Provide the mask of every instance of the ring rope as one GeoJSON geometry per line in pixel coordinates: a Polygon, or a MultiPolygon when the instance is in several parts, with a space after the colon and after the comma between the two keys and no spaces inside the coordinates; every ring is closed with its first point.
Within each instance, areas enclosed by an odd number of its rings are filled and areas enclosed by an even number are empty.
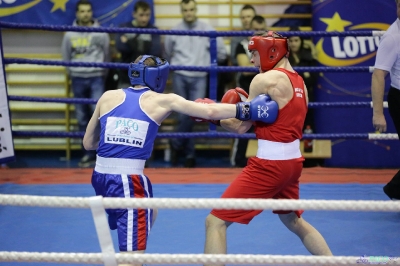
{"type": "MultiPolygon", "coordinates": [[[[395,212],[400,211],[400,201],[344,200],[312,200],[276,199],[222,199],[220,198],[212,199],[174,198],[117,198],[103,197],[103,204],[105,209],[136,208],[152,208],[175,209],[241,209],[252,210],[256,209],[289,210],[297,209],[312,210],[371,211],[376,211],[395,212]]],[[[73,208],[90,208],[90,201],[91,197],[65,197],[43,196],[0,194],[0,205],[27,206],[73,208]]]]}
{"type": "MultiPolygon", "coordinates": [[[[350,256],[331,256],[277,255],[261,255],[239,254],[134,254],[120,253],[115,255],[118,263],[130,263],[134,262],[138,263],[159,264],[201,264],[214,263],[256,265],[264,264],[283,265],[293,264],[294,265],[304,264],[311,265],[350,265],[359,264],[360,257],[350,256]]],[[[24,262],[22,261],[36,262],[78,263],[95,264],[103,264],[102,253],[62,253],[18,252],[0,252],[0,261],[11,262],[24,262]]],[[[400,260],[394,259],[390,263],[396,265],[400,265],[400,260]]]]}
{"type": "MultiPolygon", "coordinates": [[[[88,27],[64,25],[50,25],[42,24],[20,23],[4,22],[0,21],[0,27],[6,28],[21,29],[46,30],[51,31],[64,31],[87,32],[96,32],[119,33],[135,33],[154,34],[181,35],[215,37],[240,36],[249,36],[253,35],[254,31],[201,31],[167,30],[151,29],[131,28],[109,27],[88,27]]],[[[387,31],[375,31],[370,30],[366,31],[345,31],[341,32],[311,31],[307,32],[299,31],[291,31],[285,32],[285,36],[321,37],[340,36],[346,37],[349,36],[381,36],[387,31]]]]}
{"type": "MultiPolygon", "coordinates": [[[[115,68],[128,68],[129,64],[123,63],[106,63],[84,62],[76,62],[53,60],[30,59],[16,58],[5,58],[4,61],[5,64],[25,64],[48,65],[61,66],[72,67],[70,66],[85,67],[108,68],[110,69],[115,68]]],[[[181,70],[196,71],[209,72],[213,71],[224,72],[259,72],[258,68],[252,67],[224,66],[182,66],[170,65],[170,71],[181,70]]],[[[292,67],[298,72],[372,72],[374,67],[366,66],[351,66],[349,67],[292,67]]]]}
{"type": "MultiPolygon", "coordinates": [[[[78,98],[49,98],[30,96],[25,96],[9,95],[8,98],[11,101],[21,101],[44,102],[68,103],[94,104],[98,103],[96,99],[78,98]]],[[[309,108],[330,107],[372,107],[372,101],[368,102],[310,102],[308,105],[309,108]]],[[[385,108],[389,107],[387,101],[384,101],[383,106],[385,108]]]]}
{"type": "MultiPolygon", "coordinates": [[[[336,133],[332,134],[303,134],[302,139],[357,139],[380,140],[398,140],[399,136],[395,133],[336,133]]],[[[165,133],[157,133],[157,138],[225,138],[255,139],[256,139],[256,135],[253,133],[238,134],[234,133],[224,132],[211,131],[209,132],[191,132],[181,133],[177,132],[165,133]]],[[[62,138],[66,137],[77,138],[81,138],[84,136],[84,132],[70,132],[48,131],[12,131],[13,136],[24,137],[58,137],[62,138]]]]}

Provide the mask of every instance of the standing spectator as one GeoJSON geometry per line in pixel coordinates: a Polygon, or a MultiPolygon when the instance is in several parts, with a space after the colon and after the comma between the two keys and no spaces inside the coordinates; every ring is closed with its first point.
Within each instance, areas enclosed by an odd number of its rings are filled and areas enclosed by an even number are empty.
{"type": "MultiPolygon", "coordinates": [[[[250,62],[251,54],[248,49],[248,45],[250,37],[242,39],[235,48],[234,53],[238,66],[245,67],[254,67],[254,65],[250,62]]],[[[254,72],[242,72],[239,76],[238,81],[238,85],[248,93],[249,93],[249,87],[253,77],[258,73],[254,72]]],[[[267,25],[265,19],[259,15],[255,15],[251,21],[249,30],[254,31],[267,31],[267,25]]]]}
{"type": "MultiPolygon", "coordinates": [[[[388,29],[381,39],[377,53],[374,69],[372,76],[372,83],[371,87],[373,107],[373,113],[372,122],[375,129],[380,132],[385,132],[387,129],[387,125],[383,110],[383,102],[385,87],[385,78],[389,72],[390,73],[391,85],[387,97],[389,113],[394,124],[398,135],[400,136],[400,50],[399,46],[400,38],[400,0],[396,0],[397,10],[397,19],[388,29]]],[[[390,198],[400,200],[400,171],[398,171],[394,177],[383,188],[385,194],[390,198]]]]}
{"type": "MultiPolygon", "coordinates": [[[[251,5],[247,4],[241,8],[240,14],[240,18],[242,26],[242,30],[245,31],[250,31],[251,29],[251,22],[253,18],[256,14],[255,8],[251,5]]],[[[237,59],[235,53],[237,45],[246,37],[240,36],[235,36],[231,38],[230,47],[231,56],[230,57],[232,65],[237,66],[238,64],[237,59]]]]}
{"type": "MultiPolygon", "coordinates": [[[[109,36],[107,33],[87,32],[66,32],[62,42],[62,56],[64,61],[100,63],[109,61],[109,36]]],[[[72,90],[75,98],[86,98],[99,99],[103,93],[106,73],[105,69],[99,68],[75,67],[68,67],[68,74],[71,80],[72,90]]],[[[76,19],[73,23],[73,26],[98,27],[99,23],[93,18],[92,3],[87,0],[79,0],[76,5],[76,19]]],[[[77,104],[75,106],[76,117],[78,122],[79,131],[84,132],[90,119],[91,115],[94,111],[95,105],[77,104]]],[[[78,165],[81,167],[89,167],[95,163],[96,155],[95,151],[86,151],[78,165]]]]}
{"type": "MultiPolygon", "coordinates": [[[[208,37],[181,35],[168,35],[165,39],[165,53],[172,65],[187,66],[210,66],[211,62],[210,55],[210,43],[208,37]]],[[[203,98],[206,96],[207,82],[207,72],[189,71],[180,70],[174,72],[173,79],[173,89],[175,93],[189,100],[194,100],[198,98],[203,98]]],[[[195,0],[182,0],[180,4],[183,20],[172,29],[175,30],[206,31],[214,31],[215,29],[210,25],[197,19],[197,9],[195,0]]],[[[178,158],[177,151],[184,151],[186,156],[185,167],[194,167],[196,163],[195,158],[194,138],[187,139],[179,138],[171,140],[171,164],[176,166],[178,158]]],[[[179,114],[179,123],[177,127],[177,132],[193,132],[194,121],[185,115],[179,114]]],[[[218,61],[222,61],[227,58],[227,54],[222,37],[217,39],[217,53],[218,61]]]]}
{"type": "MultiPolygon", "coordinates": [[[[128,33],[117,34],[115,40],[117,49],[121,54],[121,62],[126,63],[134,62],[139,55],[146,54],[151,54],[160,58],[162,54],[162,49],[160,35],[159,35],[128,33]]],[[[151,7],[146,1],[138,1],[134,6],[132,15],[133,19],[128,22],[119,25],[119,27],[129,28],[158,29],[154,25],[150,24],[151,16],[151,7]]],[[[125,88],[131,86],[128,75],[126,73],[126,69],[121,69],[119,77],[119,88],[125,88]]]]}
{"type": "MultiPolygon", "coordinates": [[[[231,158],[231,165],[238,167],[242,167],[246,166],[247,162],[246,153],[248,143],[248,139],[235,139],[232,149],[231,158]]],[[[251,54],[248,49],[248,45],[250,37],[242,39],[237,45],[234,52],[238,66],[243,67],[254,67],[254,65],[250,62],[251,54]]],[[[245,90],[248,94],[251,81],[256,76],[257,72],[243,72],[239,73],[238,86],[245,90]]],[[[250,31],[267,31],[267,25],[264,17],[259,15],[255,15],[252,19],[250,23],[250,31]]],[[[248,132],[253,132],[252,127],[248,132]]]]}
{"type": "MultiPolygon", "coordinates": [[[[256,14],[255,8],[253,6],[246,4],[241,9],[240,14],[240,18],[242,26],[242,30],[247,31],[251,30],[251,20],[256,14]]],[[[235,53],[237,45],[244,39],[247,37],[241,36],[235,36],[231,37],[230,46],[230,55],[228,59],[227,65],[231,65],[236,66],[238,65],[235,53]]],[[[237,81],[237,76],[235,72],[222,72],[218,74],[223,78],[219,81],[225,83],[225,87],[232,87],[232,82],[236,86],[238,86],[237,81]]],[[[224,87],[221,83],[218,90],[218,99],[221,99],[225,91],[224,87]]]]}

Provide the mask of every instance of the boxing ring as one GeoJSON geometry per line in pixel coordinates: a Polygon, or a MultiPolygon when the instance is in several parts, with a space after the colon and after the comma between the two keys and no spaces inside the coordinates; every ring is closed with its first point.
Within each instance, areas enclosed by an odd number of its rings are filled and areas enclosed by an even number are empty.
{"type": "MultiPolygon", "coordinates": [[[[200,187],[200,189],[211,189],[206,193],[191,185],[179,188],[186,192],[172,194],[177,198],[168,197],[168,193],[153,199],[125,199],[92,197],[86,185],[80,197],[64,195],[73,192],[63,192],[64,196],[52,195],[58,193],[46,191],[46,187],[42,187],[38,196],[32,191],[12,186],[0,188],[0,205],[5,205],[0,210],[6,213],[11,208],[21,208],[29,214],[29,208],[49,212],[49,208],[90,209],[91,213],[78,213],[86,219],[94,221],[95,236],[98,240],[100,252],[90,252],[86,246],[82,252],[65,252],[5,251],[0,248],[0,262],[37,262],[56,263],[95,264],[113,265],[132,262],[151,264],[177,264],[181,265],[211,263],[253,265],[305,265],[390,264],[400,265],[400,243],[387,238],[390,244],[386,247],[374,250],[373,237],[356,245],[370,245],[369,254],[354,254],[364,249],[357,248],[351,249],[333,257],[301,255],[290,255],[292,250],[297,250],[287,242],[288,249],[281,255],[265,255],[269,250],[245,253],[218,255],[201,254],[202,245],[197,253],[190,252],[170,254],[160,249],[154,252],[151,248],[151,241],[157,241],[150,236],[148,254],[120,254],[115,252],[113,245],[115,236],[111,236],[104,209],[109,208],[155,208],[180,210],[173,215],[184,222],[190,214],[181,215],[181,209],[203,210],[195,215],[198,220],[195,226],[203,231],[205,216],[211,208],[232,209],[253,209],[276,210],[305,209],[314,219],[332,219],[336,213],[356,223],[363,219],[367,219],[391,228],[399,219],[400,201],[388,201],[378,192],[379,186],[330,187],[325,190],[311,185],[305,188],[307,195],[304,200],[261,200],[217,199],[225,186],[219,186],[214,190],[207,187],[200,187]],[[354,189],[367,193],[370,199],[342,200],[336,199],[344,193],[351,194],[354,189]],[[323,211],[323,217],[318,218],[316,211],[323,211]],[[373,212],[372,217],[366,218],[365,212],[373,212]],[[376,250],[387,253],[377,255],[376,250]],[[197,193],[189,193],[193,189],[197,193]],[[328,214],[325,211],[335,211],[328,214]]],[[[211,65],[207,67],[197,67],[171,66],[171,70],[208,71],[210,76],[210,98],[216,100],[217,72],[256,72],[256,68],[228,67],[216,66],[216,36],[248,36],[253,32],[205,32],[112,28],[90,28],[67,26],[56,26],[10,23],[0,22],[0,27],[4,28],[61,31],[84,31],[117,33],[124,32],[135,33],[210,36],[211,65]]],[[[124,68],[129,64],[111,63],[77,63],[47,60],[9,58],[3,60],[5,64],[27,64],[113,68],[124,68]]],[[[343,139],[398,140],[397,134],[391,133],[384,134],[364,133],[339,133],[334,134],[304,134],[304,139],[343,139]]],[[[159,138],[185,137],[204,138],[255,138],[255,134],[245,134],[241,135],[224,132],[217,132],[214,125],[210,125],[209,132],[183,133],[158,133],[159,138]]],[[[354,32],[287,32],[284,36],[380,36],[383,32],[356,31],[354,32]]],[[[71,103],[96,103],[93,99],[46,98],[8,95],[8,101],[15,101],[71,103]]],[[[56,132],[12,131],[13,136],[59,137],[82,138],[84,132],[56,132]]],[[[342,72],[372,72],[372,67],[297,67],[295,71],[342,72]]],[[[371,108],[372,102],[314,102],[309,104],[309,108],[345,108],[362,107],[371,108]]],[[[338,224],[329,228],[322,229],[323,233],[339,234],[347,231],[338,224]]],[[[379,227],[373,229],[370,234],[377,234],[375,240],[378,246],[384,243],[385,237],[378,241],[379,230],[384,229],[379,227]]],[[[279,236],[270,232],[273,239],[268,240],[279,242],[279,236]]],[[[164,224],[162,220],[155,223],[155,228],[164,224]]],[[[83,189],[71,185],[68,189],[83,189]]],[[[336,245],[345,245],[337,239],[336,245]]],[[[167,191],[172,187],[159,187],[167,191]]],[[[344,242],[350,240],[343,235],[344,242]]],[[[169,250],[166,244],[163,250],[169,250]]],[[[245,233],[238,236],[245,238],[245,233]]],[[[30,249],[35,249],[35,242],[30,249]]],[[[159,230],[170,230],[166,227],[159,230]]],[[[159,233],[155,230],[151,235],[159,233]]],[[[246,242],[242,239],[242,247],[246,242]]],[[[297,242],[293,246],[302,244],[297,242]]],[[[29,226],[27,223],[20,226],[29,226]]]]}

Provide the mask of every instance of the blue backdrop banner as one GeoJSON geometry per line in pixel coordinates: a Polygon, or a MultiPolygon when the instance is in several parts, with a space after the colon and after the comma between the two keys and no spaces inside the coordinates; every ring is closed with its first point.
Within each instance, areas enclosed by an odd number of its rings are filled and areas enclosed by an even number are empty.
{"type": "MultiPolygon", "coordinates": [[[[45,24],[58,25],[71,25],[75,17],[76,4],[79,0],[2,0],[0,3],[0,21],[20,23],[45,24]]],[[[102,26],[117,26],[122,23],[132,20],[133,7],[137,0],[122,0],[104,1],[92,0],[94,18],[98,19],[102,26]]],[[[152,8],[152,18],[151,22],[154,23],[154,17],[153,0],[145,0],[152,8]]]]}
{"type": "MultiPolygon", "coordinates": [[[[320,31],[336,32],[364,30],[386,30],[396,19],[396,6],[394,0],[328,0],[324,1],[313,0],[313,31],[320,31]]],[[[350,140],[333,140],[332,158],[326,161],[327,166],[344,167],[399,167],[400,149],[400,142],[395,140],[390,141],[350,140]]],[[[314,39],[318,53],[318,60],[322,66],[336,67],[359,66],[373,66],[380,37],[349,37],[326,37],[314,39]]],[[[327,102],[334,102],[371,101],[371,73],[341,73],[321,73],[315,95],[316,101],[327,102]]],[[[315,110],[316,133],[373,133],[372,120],[372,108],[325,108],[315,110]]],[[[396,132],[387,110],[384,110],[388,124],[388,134],[396,132]]],[[[387,85],[390,85],[390,80],[387,80],[387,85]]],[[[385,96],[389,87],[387,86],[385,96]]]]}

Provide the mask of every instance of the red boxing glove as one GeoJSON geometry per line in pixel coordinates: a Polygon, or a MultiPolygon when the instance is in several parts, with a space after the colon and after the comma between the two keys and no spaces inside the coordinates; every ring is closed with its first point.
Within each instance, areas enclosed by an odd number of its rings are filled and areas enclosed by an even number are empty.
{"type": "Polygon", "coordinates": [[[236,87],[235,89],[231,89],[227,91],[224,95],[221,100],[222,103],[226,103],[235,104],[239,102],[244,102],[246,101],[248,97],[248,93],[244,90],[242,88],[236,87]]]}
{"type": "MultiPolygon", "coordinates": [[[[208,122],[212,123],[216,125],[220,125],[220,121],[218,120],[209,120],[201,118],[193,117],[190,116],[190,118],[196,122],[208,122]]],[[[216,102],[208,98],[203,98],[205,99],[200,98],[198,100],[197,98],[194,102],[200,103],[207,104],[215,103],[216,102]]]]}

